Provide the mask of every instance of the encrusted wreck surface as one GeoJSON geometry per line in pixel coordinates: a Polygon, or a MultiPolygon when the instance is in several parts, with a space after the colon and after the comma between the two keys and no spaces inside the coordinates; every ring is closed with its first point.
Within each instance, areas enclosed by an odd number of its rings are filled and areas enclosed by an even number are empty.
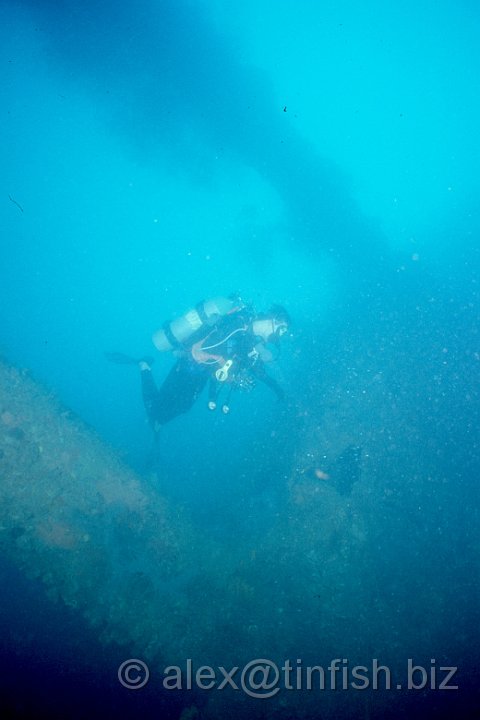
{"type": "Polygon", "coordinates": [[[2,553],[29,577],[41,579],[49,597],[77,610],[98,630],[102,641],[124,643],[141,651],[143,656],[156,655],[159,645],[166,654],[179,646],[177,622],[182,623],[181,598],[195,574],[187,565],[188,529],[176,510],[174,514],[164,500],[120,461],[115,452],[24,372],[0,362],[0,538],[2,553]]]}

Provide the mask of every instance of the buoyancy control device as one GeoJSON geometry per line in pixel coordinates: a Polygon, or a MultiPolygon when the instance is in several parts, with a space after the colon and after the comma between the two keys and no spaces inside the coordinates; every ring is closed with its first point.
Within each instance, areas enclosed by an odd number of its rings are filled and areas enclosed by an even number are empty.
{"type": "Polygon", "coordinates": [[[202,328],[212,327],[220,318],[240,309],[238,298],[218,297],[202,301],[178,318],[167,322],[153,334],[152,339],[155,346],[160,352],[174,350],[184,347],[192,337],[202,328]]]}

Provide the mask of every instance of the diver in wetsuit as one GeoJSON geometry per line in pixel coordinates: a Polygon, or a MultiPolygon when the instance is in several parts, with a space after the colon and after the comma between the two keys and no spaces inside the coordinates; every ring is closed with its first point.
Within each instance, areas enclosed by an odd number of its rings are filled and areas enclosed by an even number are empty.
{"type": "Polygon", "coordinates": [[[203,327],[189,339],[188,344],[177,350],[178,359],[161,386],[157,388],[152,374],[149,359],[138,360],[141,373],[143,399],[149,422],[156,432],[165,424],[191,408],[209,382],[209,410],[216,410],[219,393],[226,388],[226,397],[221,410],[228,414],[231,395],[235,389],[250,389],[258,379],[271,388],[280,400],[284,399],[283,388],[266,372],[265,363],[273,359],[271,351],[267,348],[267,344],[276,344],[288,330],[289,316],[281,306],[273,306],[268,313],[254,314],[245,308],[221,318],[211,327],[203,327]]]}

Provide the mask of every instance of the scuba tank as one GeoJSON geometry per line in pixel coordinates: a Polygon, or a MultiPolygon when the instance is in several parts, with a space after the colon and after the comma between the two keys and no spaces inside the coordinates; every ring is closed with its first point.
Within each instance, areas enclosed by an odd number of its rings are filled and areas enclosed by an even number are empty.
{"type": "Polygon", "coordinates": [[[185,346],[189,339],[201,329],[213,326],[219,318],[229,314],[243,307],[235,297],[218,297],[201,302],[178,318],[167,322],[153,334],[152,339],[155,346],[160,352],[174,350],[185,346]]]}

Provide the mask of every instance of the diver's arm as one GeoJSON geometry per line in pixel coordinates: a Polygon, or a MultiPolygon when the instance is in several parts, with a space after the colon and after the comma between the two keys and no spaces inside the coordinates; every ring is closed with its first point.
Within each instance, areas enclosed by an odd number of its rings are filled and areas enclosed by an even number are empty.
{"type": "Polygon", "coordinates": [[[263,363],[262,362],[258,362],[252,369],[254,376],[259,380],[269,387],[276,395],[279,400],[283,402],[285,399],[285,394],[283,389],[278,382],[269,375],[268,374],[263,363]]]}

